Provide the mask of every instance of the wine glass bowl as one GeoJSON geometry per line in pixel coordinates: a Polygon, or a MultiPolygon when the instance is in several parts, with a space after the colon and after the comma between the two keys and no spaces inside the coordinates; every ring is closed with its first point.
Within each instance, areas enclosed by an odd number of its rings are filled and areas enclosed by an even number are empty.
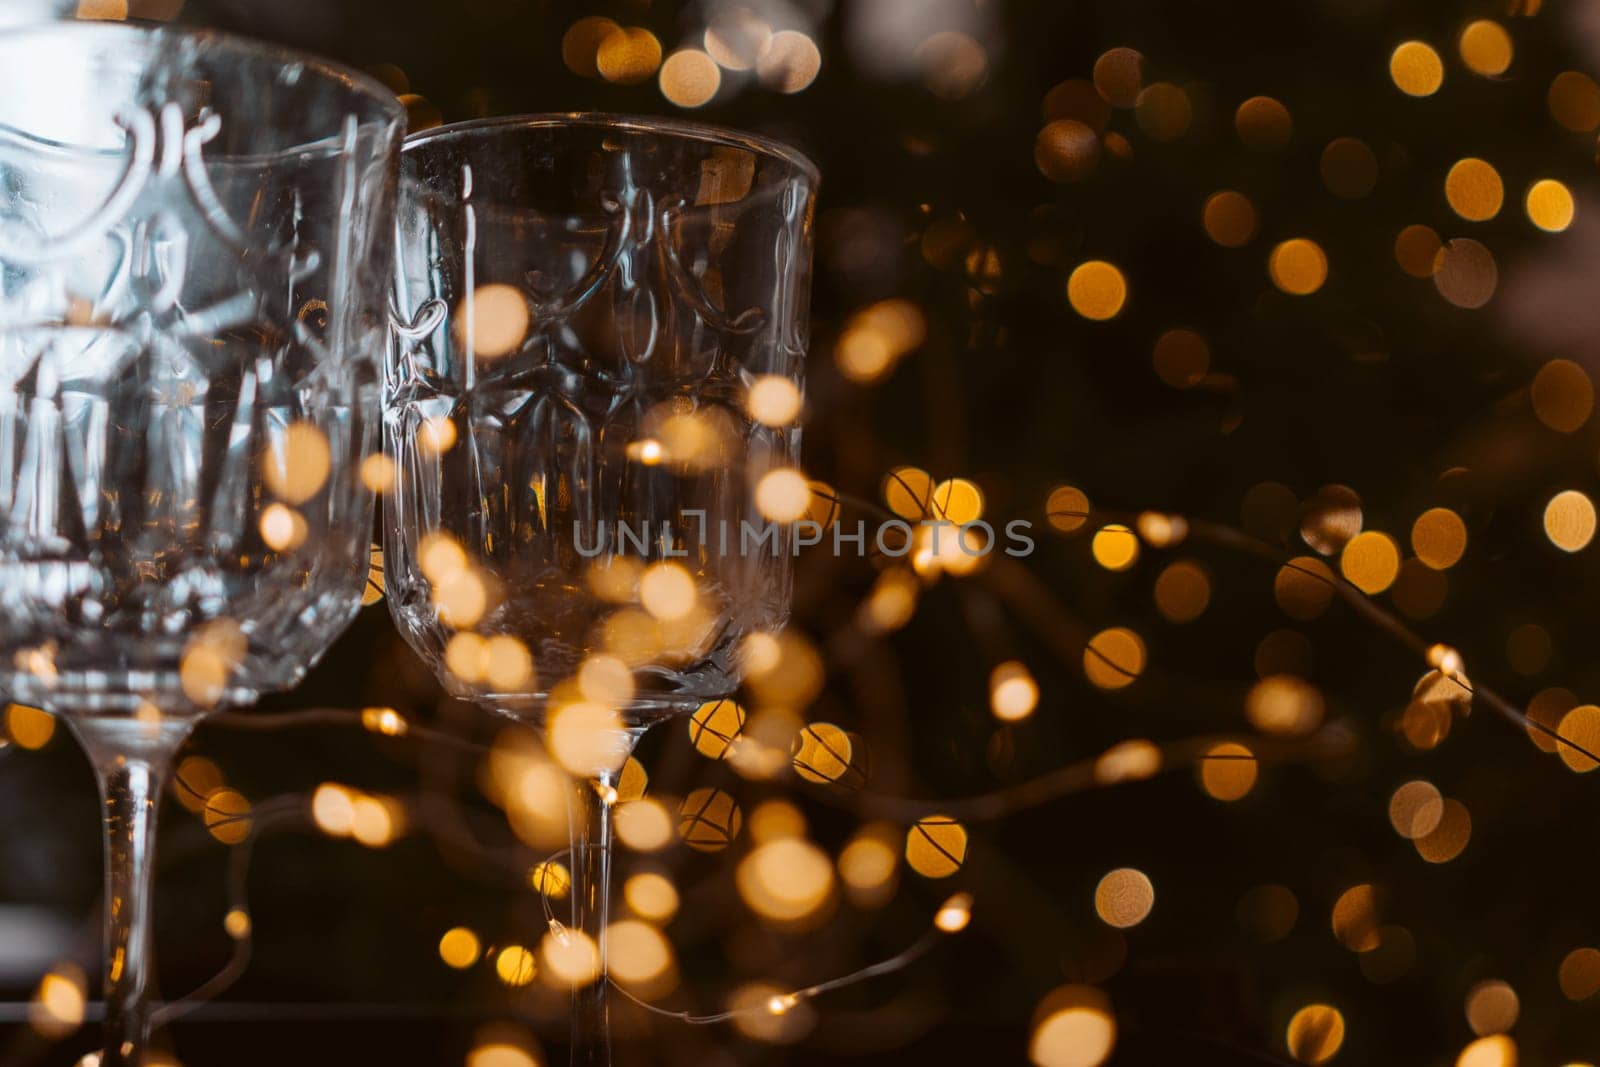
{"type": "Polygon", "coordinates": [[[629,668],[632,692],[620,704],[629,722],[641,725],[725,695],[738,683],[740,640],[782,626],[790,597],[790,530],[760,512],[756,489],[772,471],[791,471],[799,459],[799,422],[756,419],[748,402],[751,383],[782,381],[798,401],[804,351],[812,168],[783,146],[703,127],[593,115],[464,123],[411,138],[403,166],[404,210],[397,242],[397,309],[402,325],[386,383],[386,435],[397,469],[385,554],[387,595],[401,631],[456,694],[519,717],[537,717],[582,690],[581,673],[619,661],[629,668]],[[475,638],[522,641],[532,674],[481,648],[475,638]]]}
{"type": "Polygon", "coordinates": [[[18,699],[71,713],[129,713],[146,706],[179,716],[293,685],[359,607],[373,503],[357,467],[377,444],[375,357],[381,346],[383,279],[388,241],[385,215],[397,122],[393,97],[320,61],[220,36],[108,26],[68,26],[18,31],[0,45],[0,521],[0,685],[18,699]],[[199,639],[214,647],[183,670],[199,639]]]}
{"type": "Polygon", "coordinates": [[[798,468],[815,167],[787,146],[732,131],[676,122],[594,114],[484,120],[425,132],[409,139],[402,160],[402,209],[397,226],[393,339],[384,374],[384,434],[396,470],[385,528],[385,591],[398,628],[451,692],[491,710],[542,726],[548,753],[580,783],[569,799],[572,925],[565,943],[593,947],[595,966],[575,969],[572,1063],[610,1063],[604,980],[611,809],[620,768],[638,736],[652,724],[734,692],[748,641],[781,628],[789,608],[793,530],[811,492],[798,468]]]}
{"type": "Polygon", "coordinates": [[[101,1067],[139,1063],[147,1043],[151,881],[157,801],[170,759],[200,714],[295,684],[360,607],[375,498],[361,471],[379,441],[377,361],[387,327],[385,289],[403,108],[382,85],[313,57],[221,34],[106,24],[52,23],[0,34],[0,691],[64,716],[85,747],[101,787],[106,829],[106,1040],[101,1067]]]}

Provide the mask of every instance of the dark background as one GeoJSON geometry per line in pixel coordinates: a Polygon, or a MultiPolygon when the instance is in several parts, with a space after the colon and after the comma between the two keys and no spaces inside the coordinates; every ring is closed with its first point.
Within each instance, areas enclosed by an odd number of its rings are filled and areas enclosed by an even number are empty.
{"type": "MultiPolygon", "coordinates": [[[[1289,625],[1311,639],[1314,681],[1355,746],[1348,758],[1265,765],[1257,789],[1234,805],[1210,800],[1187,772],[1069,797],[977,824],[963,873],[938,884],[905,872],[895,901],[872,913],[844,907],[824,929],[788,938],[741,914],[730,885],[736,855],[671,854],[685,906],[670,930],[685,978],[673,1007],[713,1009],[731,986],[757,977],[803,986],[900,951],[956,887],[976,894],[974,925],[907,972],[819,1000],[816,1030],[792,1048],[616,1011],[620,1029],[643,1036],[618,1058],[637,1064],[1023,1063],[1032,1009],[1055,985],[1093,981],[1113,998],[1121,1034],[1113,1064],[1288,1063],[1283,1028],[1300,1004],[1337,1004],[1349,1029],[1337,1064],[1448,1064],[1471,1039],[1462,998],[1482,978],[1506,979],[1522,998],[1515,1035],[1526,1064],[1600,1057],[1600,1003],[1567,1001],[1555,979],[1565,953],[1598,942],[1596,778],[1575,775],[1480,707],[1433,752],[1414,752],[1393,730],[1425,665],[1344,609],[1298,625],[1273,604],[1273,564],[1191,543],[1114,575],[1094,565],[1087,532],[1062,538],[1042,521],[1049,488],[1067,481],[1113,512],[1160,508],[1235,525],[1249,487],[1276,480],[1304,500],[1330,482],[1358,492],[1367,526],[1405,538],[1423,508],[1450,503],[1471,534],[1444,607],[1418,628],[1462,651],[1469,674],[1522,704],[1547,685],[1595,694],[1597,555],[1552,548],[1539,519],[1553,491],[1595,488],[1596,425],[1559,435],[1534,419],[1526,388],[1541,362],[1557,356],[1595,367],[1595,144],[1551,121],[1544,95],[1556,72],[1593,69],[1600,9],[1580,2],[1512,16],[1489,4],[1313,0],[1268,3],[818,0],[777,8],[818,39],[824,66],[813,86],[790,97],[745,80],[691,117],[775,134],[811,152],[823,171],[805,460],[810,474],[867,499],[900,463],[978,481],[991,519],[1031,518],[1040,549],[1028,562],[1054,605],[1042,630],[1002,605],[979,579],[941,579],[907,628],[889,639],[839,638],[874,576],[870,562],[803,559],[796,620],[830,656],[829,688],[808,716],[859,731],[873,746],[872,792],[932,798],[986,793],[1139,736],[1163,740],[1249,729],[1241,707],[1261,637],[1289,625]],[[1196,119],[1183,139],[1159,144],[1120,109],[1110,119],[1132,150],[1079,183],[1051,184],[1033,162],[1044,94],[1119,44],[1144,52],[1147,78],[1192,87],[1196,119]],[[956,101],[878,71],[850,37],[857,7],[901,4],[907,21],[959,10],[988,55],[984,83],[956,101]],[[1500,289],[1483,310],[1460,310],[1394,263],[1393,236],[1411,222],[1485,242],[1497,258],[1500,289]],[[925,309],[929,340],[878,387],[848,384],[833,365],[834,338],[852,310],[897,295],[925,309]],[[1402,978],[1374,985],[1329,928],[1334,899],[1358,881],[1379,886],[1383,920],[1412,932],[1417,960],[1402,978]],[[1411,777],[1427,777],[1472,812],[1471,844],[1453,863],[1428,865],[1388,825],[1388,794],[1411,777]],[[1152,666],[1135,686],[1104,694],[1055,653],[1064,634],[1117,624],[1140,631],[1152,666]],[[1506,207],[1490,223],[1463,223],[1444,202],[1443,172],[1467,154],[1491,159],[1506,179],[1506,207]],[[1066,273],[1085,258],[1111,259],[1130,280],[1128,306],[1108,324],[1077,317],[1062,295],[1066,273]],[[1146,923],[1118,935],[1094,917],[1094,884],[1120,865],[1150,874],[1158,901],[1146,923]],[[1160,619],[1150,589],[1163,562],[1197,557],[1213,580],[1210,609],[1184,627],[1160,619]],[[984,686],[995,658],[1026,659],[1044,693],[1037,714],[997,737],[984,686]],[[1381,162],[1376,190],[1355,201],[1330,196],[1317,173],[1321,148],[1335,136],[1360,136],[1381,162]],[[1330,258],[1329,283],[1309,298],[1278,293],[1265,270],[1271,245],[1291,235],[1315,238],[1330,258]],[[1154,337],[1180,324],[1210,339],[1213,377],[1189,391],[1165,386],[1150,365],[1154,337]],[[1205,197],[1222,187],[1246,190],[1262,214],[1259,234],[1243,249],[1218,248],[1198,222],[1205,197]],[[1455,56],[1454,37],[1472,17],[1500,17],[1517,45],[1504,78],[1477,78],[1455,56]],[[1432,42],[1447,62],[1444,90],[1423,100],[1401,96],[1386,75],[1390,49],[1412,36],[1432,42]],[[1239,925],[1236,902],[1262,882],[1291,888],[1300,918],[1284,940],[1262,945],[1239,925]],[[1281,152],[1242,147],[1230,116],[1255,93],[1283,100],[1296,124],[1281,152]],[[1580,202],[1572,230],[1545,236],[1521,212],[1521,192],[1534,177],[1562,178],[1580,202]],[[1528,621],[1545,627],[1555,652],[1532,677],[1507,663],[1506,636],[1528,621]],[[960,216],[969,226],[963,253],[941,268],[920,253],[929,223],[960,216]],[[997,277],[966,269],[973,247],[999,258],[997,277]]],[[[256,955],[241,982],[170,1033],[184,1064],[461,1063],[483,1023],[523,1019],[560,1063],[560,1004],[534,1011],[484,966],[460,974],[439,963],[438,934],[459,922],[499,939],[537,927],[534,897],[458,848],[419,831],[380,851],[326,838],[302,824],[262,835],[250,879],[256,955]]],[[[419,119],[581,109],[677,115],[652,80],[626,87],[578,77],[562,65],[561,34],[581,14],[649,28],[669,52],[697,38],[711,9],[695,4],[462,0],[190,0],[178,21],[232,29],[405,75],[419,119]]],[[[61,730],[41,752],[0,749],[0,900],[62,924],[33,927],[48,956],[4,974],[14,1024],[52,951],[94,967],[99,859],[93,784],[80,753],[61,730]]],[[[474,758],[335,725],[251,732],[203,724],[191,742],[256,806],[333,780],[408,797],[425,787],[459,796],[483,840],[511,845],[502,817],[474,789],[474,758]]],[[[447,700],[372,606],[299,690],[267,701],[264,711],[382,704],[485,742],[497,725],[447,700]]],[[[169,803],[162,847],[158,938],[163,992],[180,994],[218,970],[231,948],[221,929],[228,853],[189,812],[169,803]]],[[[722,784],[749,810],[769,794],[801,802],[819,842],[836,849],[858,824],[850,794],[746,782],[693,754],[681,725],[648,738],[641,757],[664,795],[722,784]]],[[[92,1045],[88,1031],[50,1047],[11,1026],[5,1063],[67,1063],[92,1045]]]]}

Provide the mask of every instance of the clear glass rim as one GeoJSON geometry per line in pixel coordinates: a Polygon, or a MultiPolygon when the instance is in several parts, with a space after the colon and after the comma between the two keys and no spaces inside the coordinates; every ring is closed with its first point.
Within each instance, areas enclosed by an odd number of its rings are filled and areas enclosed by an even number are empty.
{"type": "Polygon", "coordinates": [[[27,38],[58,37],[68,38],[97,36],[149,42],[213,42],[232,53],[252,56],[286,65],[296,64],[366,100],[391,122],[405,123],[405,108],[390,89],[371,75],[318,54],[225,31],[196,27],[162,26],[110,21],[57,20],[22,24],[0,30],[0,49],[27,38]]]}
{"type": "Polygon", "coordinates": [[[408,152],[439,139],[508,127],[531,129],[571,126],[605,128],[706,142],[738,148],[781,161],[802,172],[814,187],[820,183],[820,169],[811,158],[789,143],[770,137],[719,125],[667,118],[599,112],[567,112],[509,115],[462,121],[432,128],[407,136],[403,150],[408,152]]]}

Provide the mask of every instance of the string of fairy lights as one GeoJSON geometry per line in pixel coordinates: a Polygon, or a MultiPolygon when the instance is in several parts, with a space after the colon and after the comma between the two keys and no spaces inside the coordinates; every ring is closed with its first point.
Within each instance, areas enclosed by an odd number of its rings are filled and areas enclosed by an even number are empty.
{"type": "MultiPolygon", "coordinates": [[[[1243,709],[1249,730],[1160,742],[1133,737],[1032,779],[976,796],[930,800],[876,792],[869,738],[842,725],[804,718],[842,662],[846,640],[812,640],[797,630],[751,638],[742,650],[749,678],[740,698],[705,704],[685,724],[691,748],[749,783],[785,782],[861,820],[836,855],[814,841],[798,804],[770,797],[746,812],[733,787],[699,786],[680,798],[653,792],[643,766],[630,758],[611,795],[619,844],[636,860],[619,887],[622,914],[608,932],[609,979],[636,1007],[676,1024],[730,1025],[750,1039],[784,1045],[805,1038],[830,992],[910,969],[981,915],[984,901],[961,889],[945,895],[921,938],[880,961],[808,985],[742,980],[712,1009],[703,990],[683,988],[669,931],[686,893],[658,858],[677,848],[736,857],[721,871],[754,921],[790,935],[820,928],[842,905],[870,913],[895,897],[902,870],[938,885],[967,866],[971,827],[1069,796],[1184,770],[1217,803],[1243,800],[1267,768],[1350,747],[1352,735],[1308,676],[1312,642],[1296,628],[1340,605],[1415,656],[1420,674],[1391,732],[1417,754],[1438,749],[1471,706],[1488,707],[1577,774],[1600,768],[1600,708],[1555,685],[1519,705],[1467,674],[1461,653],[1413,631],[1440,613],[1470,547],[1469,521],[1455,507],[1427,506],[1399,533],[1370,528],[1357,490],[1330,483],[1306,497],[1270,480],[1244,494],[1237,527],[1196,516],[1100,509],[1084,486],[1058,483],[1033,504],[1062,547],[1115,576],[1155,556],[1154,607],[1175,628],[1204,619],[1214,593],[1209,568],[1186,551],[1195,543],[1246,554],[1270,569],[1273,602],[1288,622],[1260,640],[1243,709]]],[[[252,844],[264,833],[303,829],[377,850],[415,833],[471,856],[484,871],[542,899],[541,929],[487,932],[462,923],[438,931],[439,966],[489,974],[506,989],[548,994],[593,980],[598,954],[552,907],[571,887],[565,848],[571,775],[589,769],[594,722],[540,736],[507,727],[488,746],[384,706],[212,718],[224,730],[342,724],[479,763],[481,793],[503,813],[512,844],[485,844],[468,829],[459,796],[377,793],[330,780],[306,795],[248,800],[205,755],[188,755],[176,770],[174,796],[230,854],[224,929],[235,951],[213,980],[162,1009],[162,1023],[225,991],[245,970],[255,932],[246,891],[252,844]]],[[[714,3],[682,42],[608,16],[579,17],[559,39],[559,59],[574,76],[658,93],[669,106],[690,111],[743,92],[803,94],[824,71],[820,29],[784,5],[714,3]]],[[[901,554],[880,556],[847,626],[876,639],[906,628],[941,581],[989,596],[1094,690],[1115,694],[1159,673],[1143,634],[1130,625],[1088,626],[1029,568],[917,530],[901,554]]],[[[1151,79],[1161,62],[1121,45],[1045,93],[1032,160],[1045,181],[1071,189],[1108,170],[1138,166],[1141,143],[1181,144],[1215,101],[1189,83],[1151,79]]],[[[1427,179],[1448,215],[1421,216],[1392,235],[1393,268],[1462,314],[1486,307],[1500,289],[1500,264],[1479,226],[1519,211],[1536,234],[1560,235],[1574,225],[1578,201],[1565,181],[1464,155],[1427,179]]],[[[902,465],[884,472],[875,500],[860,500],[798,470],[773,471],[756,490],[759,510],[774,521],[832,523],[848,512],[969,527],[988,516],[981,479],[902,465]]],[[[1193,223],[1216,248],[1250,260],[1264,282],[1289,299],[1323,293],[1344,267],[1316,237],[1284,230],[1248,188],[1211,190],[1197,206],[1193,223]]],[[[1382,64],[1400,108],[1447,91],[1453,79],[1499,80],[1517,64],[1517,22],[1547,15],[1525,0],[1499,18],[1468,19],[1450,42],[1392,41],[1382,64]]],[[[631,625],[571,681],[593,704],[618,704],[647,623],[651,652],[668,647],[695,594],[680,567],[614,567],[589,579],[629,606],[631,625]]],[[[537,670],[526,647],[470,634],[488,595],[460,546],[440,538],[420,553],[441,617],[459,629],[445,656],[457,677],[514,690],[537,670]]],[[[984,26],[973,24],[885,26],[866,20],[886,72],[919,81],[936,100],[956,101],[982,90],[992,62],[984,26]]],[[[924,350],[934,312],[903,296],[860,306],[836,327],[827,357],[851,388],[875,389],[924,350]]],[[[1039,995],[1027,1034],[1027,1054],[1038,1067],[1095,1067],[1111,1058],[1119,1032],[1116,1007],[1099,985],[1074,981],[1039,995]]],[[[1416,936],[1384,915],[1378,886],[1364,881],[1339,893],[1327,925],[1372,983],[1391,982],[1416,967],[1416,936]]],[[[1058,271],[1063,304],[1089,325],[1117,320],[1142,283],[1112,255],[1071,256],[1044,230],[1025,249],[1031,263],[1058,271]]],[[[1408,777],[1388,794],[1389,825],[1429,865],[1451,863],[1472,841],[1472,812],[1425,777],[1408,777]]],[[[975,305],[997,292],[1009,259],[962,213],[927,210],[914,250],[928,269],[961,276],[975,305]]],[[[297,508],[326,479],[326,440],[297,423],[264,469],[277,500],[260,517],[265,543],[288,551],[307,536],[297,508]]],[[[1470,987],[1462,1007],[1474,1038],[1451,1053],[1458,1067],[1515,1067],[1520,996],[1508,981],[1488,977],[1470,987]]],[[[1559,357],[1543,362],[1517,400],[1547,433],[1572,436],[1593,418],[1594,386],[1582,364],[1559,357]]],[[[1237,387],[1203,330],[1171,324],[1149,338],[1150,369],[1168,389],[1228,393],[1237,387]]],[[[1347,1043],[1347,1007],[1317,1000],[1296,1006],[1271,1052],[1313,1065],[1333,1062],[1347,1043]]],[[[50,1042],[69,1038],[89,1014],[87,975],[65,960],[41,979],[29,1008],[31,1030],[50,1042]]],[[[1026,660],[999,649],[988,656],[987,704],[998,731],[1042,713],[1042,686],[1026,660]]],[[[1338,136],[1321,148],[1316,175],[1329,195],[1359,202],[1384,181],[1381,155],[1360,137],[1338,136]]],[[[1257,94],[1232,105],[1230,126],[1242,151],[1272,157],[1297,139],[1293,102],[1257,94]]],[[[1095,917],[1115,931],[1137,928],[1155,909],[1159,887],[1143,869],[1108,869],[1092,892],[1095,917]]],[[[1543,101],[1553,129],[1591,138],[1600,127],[1600,84],[1578,71],[1553,76],[1543,101]]],[[[200,705],[218,701],[241,636],[221,624],[195,640],[184,664],[185,692],[200,705]]],[[[1550,546],[1565,554],[1589,548],[1598,523],[1592,496],[1576,486],[1549,494],[1538,517],[1550,546]]],[[[1243,896],[1238,921],[1264,944],[1283,939],[1299,920],[1300,901],[1286,885],[1262,884],[1243,896]]],[[[530,1027],[487,1026],[467,1056],[468,1067],[535,1067],[546,1060],[530,1027]]],[[[529,326],[489,285],[478,292],[477,352],[512,351],[529,326]]],[[[775,427],[802,419],[808,399],[783,378],[755,382],[744,401],[751,419],[775,427]]],[[[1518,677],[1538,676],[1554,657],[1550,632],[1532,621],[1510,631],[1505,662],[1518,677]]],[[[1600,947],[1577,946],[1561,958],[1556,984],[1572,1003],[1600,996],[1600,947]]],[[[5,742],[29,752],[51,744],[55,720],[15,703],[4,710],[5,742]]],[[[79,18],[176,18],[181,2],[79,0],[79,18]]],[[[444,119],[396,65],[374,71],[405,100],[415,129],[444,119]]],[[[669,435],[637,443],[639,463],[673,462],[682,449],[669,435]]],[[[378,493],[393,485],[393,461],[373,456],[361,476],[378,493]]],[[[441,453],[456,445],[451,421],[424,425],[425,445],[441,453]]],[[[375,547],[368,605],[383,599],[382,555],[375,547]]]]}

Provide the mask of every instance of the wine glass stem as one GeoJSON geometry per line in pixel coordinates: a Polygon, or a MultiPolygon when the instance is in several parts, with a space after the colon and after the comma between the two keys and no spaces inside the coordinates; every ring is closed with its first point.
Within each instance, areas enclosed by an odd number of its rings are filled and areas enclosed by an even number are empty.
{"type": "Polygon", "coordinates": [[[597,947],[597,980],[573,989],[571,1067],[610,1067],[611,1053],[607,998],[606,937],[609,910],[613,799],[618,776],[608,772],[580,785],[569,816],[572,869],[571,886],[571,926],[589,937],[597,947]]]}
{"type": "Polygon", "coordinates": [[[139,1067],[149,1039],[154,857],[158,806],[172,759],[188,732],[189,724],[175,719],[153,724],[127,718],[77,716],[69,718],[94,767],[104,811],[105,917],[104,1047],[100,1067],[139,1067]]]}

